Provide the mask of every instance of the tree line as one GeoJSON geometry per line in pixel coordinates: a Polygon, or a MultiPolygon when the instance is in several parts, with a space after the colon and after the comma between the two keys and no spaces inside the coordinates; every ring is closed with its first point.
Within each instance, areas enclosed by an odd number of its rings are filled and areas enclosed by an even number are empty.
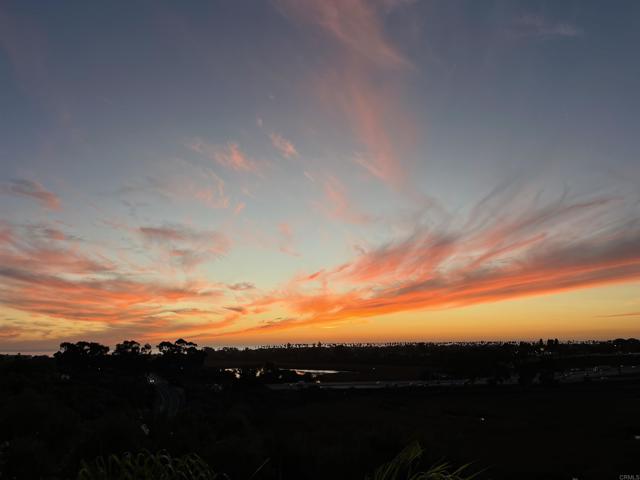
{"type": "Polygon", "coordinates": [[[168,367],[172,366],[181,369],[198,367],[202,365],[206,356],[206,352],[198,348],[197,344],[181,338],[174,342],[164,341],[155,346],[160,355],[152,355],[153,347],[148,343],[142,344],[134,340],[125,340],[117,344],[110,355],[110,347],[96,342],[82,341],[61,343],[59,350],[54,356],[61,370],[99,369],[108,366],[128,368],[132,368],[134,371],[148,365],[152,360],[157,367],[168,367]]]}

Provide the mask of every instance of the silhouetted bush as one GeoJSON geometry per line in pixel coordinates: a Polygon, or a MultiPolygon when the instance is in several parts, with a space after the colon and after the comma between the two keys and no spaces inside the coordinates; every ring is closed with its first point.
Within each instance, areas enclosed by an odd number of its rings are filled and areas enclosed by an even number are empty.
{"type": "Polygon", "coordinates": [[[229,478],[224,474],[214,472],[197,454],[190,454],[174,458],[165,452],[154,454],[144,451],[135,455],[128,453],[121,455],[111,455],[106,459],[99,457],[91,463],[84,462],[77,476],[77,480],[141,480],[145,479],[154,480],[224,480],[229,478]]]}

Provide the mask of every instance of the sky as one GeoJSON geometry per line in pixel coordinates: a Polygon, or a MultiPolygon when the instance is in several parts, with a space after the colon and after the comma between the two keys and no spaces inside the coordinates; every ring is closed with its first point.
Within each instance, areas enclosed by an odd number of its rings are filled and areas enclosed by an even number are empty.
{"type": "Polygon", "coordinates": [[[50,2],[0,1],[0,351],[52,352],[61,341],[92,340],[112,345],[126,338],[154,343],[181,337],[209,346],[323,342],[514,340],[543,338],[592,339],[640,336],[640,9],[638,1],[564,1],[337,0],[50,2]]]}

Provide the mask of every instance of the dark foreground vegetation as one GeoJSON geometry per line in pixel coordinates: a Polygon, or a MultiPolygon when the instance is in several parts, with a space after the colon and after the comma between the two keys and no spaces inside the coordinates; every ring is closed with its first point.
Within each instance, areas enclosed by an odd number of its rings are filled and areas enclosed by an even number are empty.
{"type": "Polygon", "coordinates": [[[107,347],[91,342],[63,343],[56,357],[0,356],[0,479],[186,478],[274,479],[458,479],[476,473],[480,479],[601,479],[640,474],[640,376],[640,341],[632,339],[585,343],[561,343],[554,340],[525,343],[345,345],[294,345],[250,350],[204,349],[182,339],[153,347],[132,341],[121,342],[111,353],[107,347]]]}

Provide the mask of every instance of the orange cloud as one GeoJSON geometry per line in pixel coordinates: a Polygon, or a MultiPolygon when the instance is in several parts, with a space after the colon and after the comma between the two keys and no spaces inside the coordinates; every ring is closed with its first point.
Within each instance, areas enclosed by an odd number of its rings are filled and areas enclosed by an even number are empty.
{"type": "MultiPolygon", "coordinates": [[[[157,280],[150,269],[132,269],[130,264],[123,266],[87,249],[89,245],[46,225],[18,226],[2,223],[0,227],[0,303],[3,307],[30,314],[30,320],[21,327],[16,337],[29,333],[52,338],[69,332],[61,325],[57,326],[52,319],[58,319],[66,325],[70,322],[98,326],[104,331],[131,332],[146,336],[151,330],[160,334],[173,329],[172,321],[196,316],[200,319],[224,318],[224,310],[215,306],[225,298],[222,286],[210,282],[189,280],[178,282],[165,278],[157,280]],[[39,322],[47,322],[47,329],[31,327],[39,322]],[[197,308],[198,303],[207,305],[207,309],[197,308]]],[[[179,241],[210,241],[209,234],[166,228],[146,228],[143,234],[160,243],[179,241]]]]}
{"type": "Polygon", "coordinates": [[[502,215],[496,215],[491,205],[485,204],[485,213],[471,211],[477,217],[462,230],[444,228],[440,231],[420,226],[405,238],[373,249],[342,265],[295,278],[286,288],[264,296],[247,305],[249,312],[253,308],[283,308],[297,316],[284,321],[262,324],[229,334],[239,334],[268,329],[283,329],[306,325],[321,324],[415,310],[458,307],[631,281],[640,280],[640,230],[633,223],[608,221],[607,228],[593,228],[601,218],[615,218],[615,209],[621,207],[615,199],[603,198],[586,201],[569,201],[563,198],[542,206],[532,206],[526,211],[506,211],[503,205],[502,215]]]}

